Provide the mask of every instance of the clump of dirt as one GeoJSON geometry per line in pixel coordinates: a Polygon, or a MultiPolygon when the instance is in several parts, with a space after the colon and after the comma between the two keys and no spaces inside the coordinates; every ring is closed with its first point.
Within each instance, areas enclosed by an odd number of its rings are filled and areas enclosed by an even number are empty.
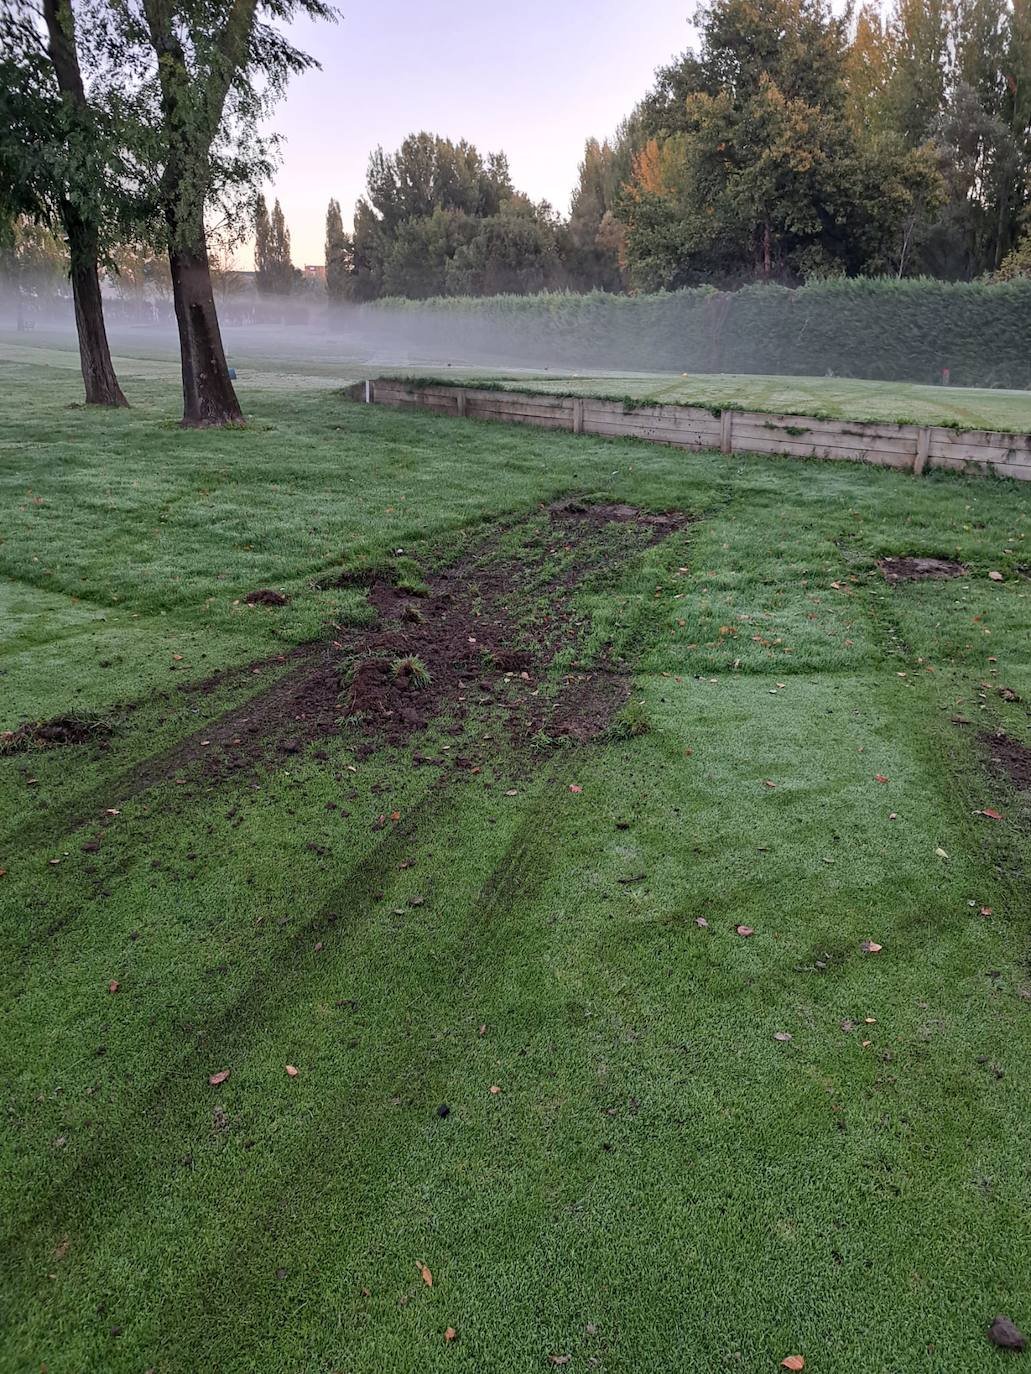
{"type": "Polygon", "coordinates": [[[1031,790],[1031,749],[1004,733],[992,733],[984,732],[979,738],[994,771],[1008,778],[1014,787],[1023,791],[1031,790]]]}
{"type": "Polygon", "coordinates": [[[880,559],[878,565],[886,579],[891,582],[954,578],[967,575],[969,570],[965,565],[957,561],[930,557],[900,556],[880,559]]]}
{"type": "Polygon", "coordinates": [[[111,732],[110,722],[99,718],[82,715],[68,714],[37,722],[26,722],[14,730],[0,732],[0,753],[13,753],[43,748],[91,743],[105,740],[111,732]]]}
{"type": "Polygon", "coordinates": [[[245,598],[246,603],[250,605],[281,606],[288,604],[289,597],[282,593],[272,589],[264,588],[249,592],[245,598]]]}
{"type": "Polygon", "coordinates": [[[680,512],[651,515],[623,505],[597,506],[568,502],[547,510],[548,519],[520,521],[492,535],[459,560],[427,576],[420,594],[400,588],[383,575],[369,578],[366,598],[377,614],[375,624],[345,628],[332,638],[250,666],[251,674],[277,673],[276,681],[166,755],[143,766],[133,783],[135,791],[203,760],[208,771],[226,775],[276,753],[295,755],[310,741],[345,728],[359,733],[361,752],[370,752],[380,744],[397,744],[440,718],[457,735],[471,710],[500,716],[516,741],[533,738],[588,740],[603,734],[629,694],[631,668],[602,647],[589,666],[578,661],[590,622],[573,604],[572,593],[589,575],[614,572],[690,521],[680,512]],[[560,676],[548,671],[560,652],[569,667],[560,676]]]}

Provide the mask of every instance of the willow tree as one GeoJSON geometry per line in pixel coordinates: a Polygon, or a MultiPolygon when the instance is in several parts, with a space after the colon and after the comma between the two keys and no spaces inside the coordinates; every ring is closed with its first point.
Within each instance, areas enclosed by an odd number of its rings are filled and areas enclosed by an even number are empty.
{"type": "Polygon", "coordinates": [[[19,214],[64,236],[68,246],[70,276],[86,404],[124,407],[127,403],[114,372],[106,330],[100,282],[100,256],[118,234],[128,202],[116,128],[108,114],[88,100],[71,0],[42,0],[39,10],[25,0],[4,0],[0,9],[0,211],[19,214]]]}
{"type": "Polygon", "coordinates": [[[318,65],[314,59],[290,44],[280,26],[301,15],[316,19],[334,19],[335,11],[322,0],[126,0],[111,9],[111,55],[120,74],[111,99],[134,103],[139,132],[138,169],[167,245],[181,352],[185,426],[223,426],[242,422],[243,416],[229,376],[216,311],[208,254],[206,214],[247,214],[256,184],[270,175],[275,141],[256,132],[292,75],[318,65]]]}

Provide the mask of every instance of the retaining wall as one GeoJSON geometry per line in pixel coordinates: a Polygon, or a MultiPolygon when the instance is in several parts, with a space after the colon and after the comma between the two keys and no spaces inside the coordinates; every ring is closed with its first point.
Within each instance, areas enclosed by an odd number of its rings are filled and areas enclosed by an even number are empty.
{"type": "Polygon", "coordinates": [[[415,386],[398,379],[384,378],[357,384],[349,390],[355,398],[389,406],[426,409],[443,414],[613,437],[632,437],[689,449],[773,454],[868,463],[920,473],[934,468],[1031,480],[1031,435],[986,431],[963,431],[947,427],[831,420],[725,409],[721,412],[681,405],[632,405],[591,397],[568,397],[446,385],[415,386]]]}

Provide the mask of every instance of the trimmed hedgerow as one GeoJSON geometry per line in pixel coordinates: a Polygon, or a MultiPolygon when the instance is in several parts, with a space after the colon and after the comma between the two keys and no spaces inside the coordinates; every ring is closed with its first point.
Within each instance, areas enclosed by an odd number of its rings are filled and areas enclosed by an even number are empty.
{"type": "Polygon", "coordinates": [[[372,346],[408,348],[500,365],[577,367],[651,371],[833,375],[937,383],[948,368],[952,384],[1009,387],[1031,386],[1031,278],[991,284],[866,278],[826,280],[794,289],[762,284],[725,294],[708,288],[641,296],[558,293],[477,298],[389,299],[354,308],[350,320],[372,346]]]}

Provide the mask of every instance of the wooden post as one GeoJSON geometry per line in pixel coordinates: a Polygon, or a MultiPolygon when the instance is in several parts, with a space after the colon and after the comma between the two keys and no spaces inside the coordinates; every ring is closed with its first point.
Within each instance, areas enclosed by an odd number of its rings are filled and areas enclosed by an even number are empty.
{"type": "Polygon", "coordinates": [[[725,408],[720,413],[720,450],[724,453],[731,453],[733,449],[732,441],[733,411],[725,408]]]}
{"type": "Polygon", "coordinates": [[[372,385],[370,380],[366,378],[365,385],[365,395],[364,397],[366,405],[372,403],[372,385]]]}
{"type": "Polygon", "coordinates": [[[457,413],[460,418],[466,416],[466,392],[464,388],[457,389],[457,413]]]}
{"type": "Polygon", "coordinates": [[[913,468],[914,475],[922,475],[926,469],[928,458],[930,438],[930,428],[925,426],[918,429],[917,442],[917,448],[913,468]]]}
{"type": "Polygon", "coordinates": [[[572,407],[572,432],[575,434],[583,434],[584,409],[584,402],[583,398],[573,398],[572,407]]]}

